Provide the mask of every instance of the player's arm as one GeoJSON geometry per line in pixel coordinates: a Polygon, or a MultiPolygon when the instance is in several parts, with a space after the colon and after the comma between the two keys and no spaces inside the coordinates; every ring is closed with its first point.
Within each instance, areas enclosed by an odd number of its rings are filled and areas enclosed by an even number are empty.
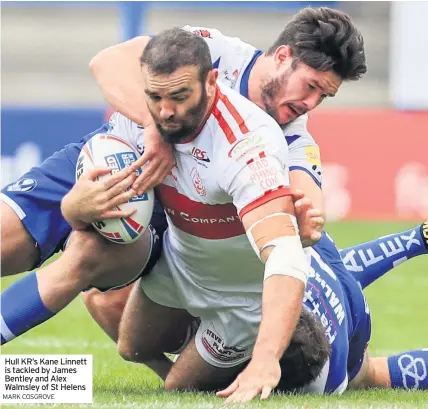
{"type": "Polygon", "coordinates": [[[301,235],[301,240],[304,247],[312,246],[314,244],[321,238],[321,234],[324,228],[325,219],[323,193],[319,186],[314,181],[305,171],[299,170],[290,171],[290,181],[295,203],[295,210],[298,223],[300,229],[305,233],[305,227],[311,226],[313,231],[310,237],[305,237],[301,235]]]}
{"type": "Polygon", "coordinates": [[[324,214],[324,200],[323,193],[321,189],[310,175],[306,172],[302,170],[295,169],[290,171],[290,180],[292,189],[296,191],[300,190],[304,193],[304,197],[310,199],[312,204],[313,208],[319,209],[323,216],[324,214]]]}
{"type": "Polygon", "coordinates": [[[290,171],[290,179],[292,190],[300,190],[304,192],[305,197],[311,201],[314,208],[319,209],[324,217],[324,204],[322,188],[323,177],[320,150],[307,128],[308,116],[304,115],[294,121],[284,130],[284,134],[289,146],[289,159],[288,164],[290,171]]]}
{"type": "Polygon", "coordinates": [[[294,211],[293,202],[289,196],[284,196],[273,200],[245,214],[242,219],[243,224],[256,252],[265,264],[265,271],[263,291],[263,316],[257,341],[254,348],[253,357],[269,355],[279,360],[289,343],[300,313],[305,285],[309,271],[309,265],[300,242],[294,211]]]}
{"type": "Polygon", "coordinates": [[[305,285],[309,271],[309,264],[301,245],[291,197],[287,196],[274,199],[245,214],[242,219],[245,229],[254,249],[265,264],[265,270],[262,301],[262,319],[251,362],[228,389],[220,393],[220,396],[229,396],[228,402],[246,402],[261,393],[263,399],[268,397],[279,381],[281,372],[279,365],[279,361],[288,345],[300,315],[305,285]]]}
{"type": "Polygon", "coordinates": [[[279,361],[288,345],[300,315],[305,287],[310,266],[301,244],[290,187],[287,163],[288,159],[288,149],[281,131],[277,124],[267,121],[267,125],[254,130],[259,137],[256,143],[249,138],[244,152],[235,159],[233,146],[225,158],[226,165],[222,186],[227,193],[232,196],[253,249],[265,265],[262,299],[262,317],[258,336],[255,343],[252,359],[247,367],[230,386],[218,395],[228,397],[228,402],[246,402],[261,393],[263,399],[267,398],[280,380],[280,370],[279,361]]]}
{"type": "Polygon", "coordinates": [[[163,141],[149,112],[145,98],[143,77],[139,60],[150,39],[150,36],[141,36],[100,51],[91,61],[89,66],[107,102],[122,114],[136,123],[144,126],[145,149],[140,159],[134,163],[134,169],[144,166],[148,161],[149,164],[137,179],[133,186],[139,195],[162,182],[175,163],[171,145],[163,141]]]}
{"type": "Polygon", "coordinates": [[[146,127],[154,126],[154,122],[148,110],[144,92],[144,83],[139,60],[150,38],[149,36],[140,36],[127,41],[107,48],[99,52],[90,62],[89,67],[105,98],[109,104],[125,116],[133,121],[146,127]]]}

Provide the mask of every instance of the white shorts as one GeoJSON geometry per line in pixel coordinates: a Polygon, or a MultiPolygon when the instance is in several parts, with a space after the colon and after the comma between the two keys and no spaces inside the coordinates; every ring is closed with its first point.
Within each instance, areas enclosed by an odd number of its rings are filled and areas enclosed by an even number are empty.
{"type": "Polygon", "coordinates": [[[141,279],[141,286],[145,294],[154,302],[161,305],[173,308],[186,309],[192,316],[201,318],[201,323],[195,337],[196,347],[203,360],[216,367],[227,368],[238,365],[250,359],[257,335],[261,319],[261,293],[241,293],[211,290],[201,286],[169,264],[163,252],[161,257],[149,275],[141,279]]]}

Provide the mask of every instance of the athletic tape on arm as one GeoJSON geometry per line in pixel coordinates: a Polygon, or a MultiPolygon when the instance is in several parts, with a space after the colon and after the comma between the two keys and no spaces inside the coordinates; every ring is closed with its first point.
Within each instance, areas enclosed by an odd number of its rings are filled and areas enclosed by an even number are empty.
{"type": "Polygon", "coordinates": [[[306,284],[310,269],[309,262],[303,250],[298,232],[297,221],[295,216],[285,213],[274,213],[254,223],[247,231],[247,235],[254,250],[260,259],[263,250],[269,247],[273,248],[265,264],[265,273],[264,280],[273,275],[284,275],[293,277],[298,279],[306,284]],[[280,216],[287,216],[292,221],[296,234],[287,236],[283,235],[278,237],[275,237],[265,243],[259,248],[252,233],[255,227],[267,219],[280,216]]]}

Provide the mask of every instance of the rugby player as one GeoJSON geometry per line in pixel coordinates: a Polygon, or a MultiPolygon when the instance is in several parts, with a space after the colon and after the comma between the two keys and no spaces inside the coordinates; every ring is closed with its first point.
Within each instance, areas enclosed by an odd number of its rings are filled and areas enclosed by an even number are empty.
{"type": "MultiPolygon", "coordinates": [[[[272,47],[269,55],[263,55],[248,44],[219,35],[216,50],[227,50],[217,61],[239,69],[238,82],[225,81],[230,85],[236,85],[242,93],[252,99],[252,93],[263,87],[264,109],[273,114],[288,131],[284,131],[289,136],[292,188],[303,190],[308,198],[314,200],[314,208],[322,210],[321,173],[318,149],[305,128],[305,116],[291,122],[288,129],[285,122],[314,107],[328,94],[334,94],[342,80],[356,79],[366,70],[362,38],[345,14],[329,9],[307,9],[298,15],[286,28],[272,47]],[[282,106],[285,92],[292,94],[293,101],[282,106]],[[262,70],[272,71],[272,77],[260,76],[262,70]],[[324,66],[313,64],[318,58],[323,56],[324,66]],[[308,50],[299,46],[301,38],[310,39],[304,43],[308,50]],[[324,44],[322,53],[316,50],[319,44],[324,44]]],[[[21,189],[19,181],[4,188],[2,192],[2,267],[4,273],[11,274],[30,269],[46,260],[63,246],[71,230],[60,212],[60,202],[74,183],[77,158],[83,143],[93,135],[89,134],[80,144],[71,144],[45,161],[40,167],[33,169],[23,177],[35,181],[31,189],[21,189]]],[[[118,286],[120,282],[128,282],[135,278],[135,270],[125,268],[117,250],[108,243],[108,250],[103,248],[99,238],[94,238],[95,243],[86,243],[92,236],[87,232],[78,232],[69,245],[81,250],[79,256],[50,265],[46,269],[31,273],[28,277],[13,284],[7,302],[3,301],[10,311],[22,318],[9,336],[19,334],[54,315],[83,289],[91,285],[104,289],[118,286]],[[30,318],[26,303],[33,305],[30,318]],[[14,294],[25,294],[25,302],[14,294]],[[116,276],[120,268],[122,277],[116,276]]],[[[164,211],[157,206],[151,223],[155,231],[145,246],[139,243],[120,251],[131,267],[135,247],[142,255],[154,243],[156,248],[165,227],[164,211]]],[[[91,313],[95,315],[97,306],[121,302],[119,292],[109,293],[107,297],[98,298],[99,293],[93,291],[88,302],[91,313]]],[[[145,145],[160,146],[156,127],[145,122],[145,145]]],[[[120,318],[108,314],[112,327],[108,332],[114,336],[120,318]]],[[[195,160],[204,159],[203,152],[194,151],[195,160]]],[[[118,177],[133,179],[125,171],[118,177]]],[[[98,132],[106,132],[112,124],[102,127],[98,132]]],[[[147,272],[153,263],[149,261],[143,273],[147,272]]],[[[319,238],[315,231],[314,236],[308,235],[309,240],[319,238]]],[[[145,100],[141,110],[147,112],[145,100]]],[[[137,148],[142,152],[144,147],[140,144],[137,148]]]]}
{"type": "MultiPolygon", "coordinates": [[[[232,379],[242,367],[241,363],[252,354],[250,363],[240,376],[240,390],[255,395],[262,393],[266,399],[280,379],[279,359],[287,346],[299,316],[309,266],[300,241],[294,214],[294,205],[290,195],[287,163],[288,147],[278,124],[262,110],[234,91],[216,83],[218,71],[213,69],[207,44],[201,37],[177,28],[160,33],[147,44],[141,57],[147,104],[158,129],[165,141],[174,145],[176,165],[169,176],[156,189],[157,197],[167,213],[168,227],[164,234],[162,255],[150,274],[135,286],[124,311],[118,345],[121,354],[130,359],[138,358],[164,377],[166,389],[174,389],[189,382],[188,386],[198,389],[213,379],[232,379]],[[163,354],[164,349],[195,316],[201,319],[200,333],[208,330],[217,331],[229,347],[229,355],[226,361],[209,353],[202,337],[197,335],[195,343],[187,345],[180,359],[170,368],[170,362],[163,354]],[[194,148],[204,151],[209,162],[193,157],[194,148]],[[227,219],[227,223],[203,223],[197,221],[207,219],[227,219]]],[[[73,190],[63,199],[63,214],[72,225],[85,221],[89,206],[82,206],[81,195],[73,190]]],[[[144,133],[135,123],[117,114],[112,131],[127,140],[144,142],[144,133]]]]}

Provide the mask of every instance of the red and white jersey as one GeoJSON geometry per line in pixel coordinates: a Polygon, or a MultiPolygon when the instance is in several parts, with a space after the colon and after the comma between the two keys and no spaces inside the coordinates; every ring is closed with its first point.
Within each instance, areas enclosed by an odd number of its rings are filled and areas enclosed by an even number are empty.
{"type": "MultiPolygon", "coordinates": [[[[248,82],[251,70],[256,60],[262,53],[262,51],[236,37],[227,36],[223,34],[218,30],[213,28],[185,26],[183,29],[201,36],[206,42],[210,50],[213,67],[217,68],[219,72],[218,82],[226,86],[235,90],[248,99],[248,82]]],[[[310,175],[320,188],[322,184],[322,169],[319,148],[307,128],[308,115],[305,114],[292,121],[284,127],[283,132],[289,146],[289,159],[288,164],[290,170],[300,170],[304,171],[310,175]]]]}
{"type": "MultiPolygon", "coordinates": [[[[171,173],[156,190],[157,198],[164,207],[168,221],[168,231],[164,237],[164,250],[170,268],[178,270],[206,289],[257,293],[261,291],[264,273],[264,266],[253,250],[240,220],[247,212],[275,198],[289,194],[288,157],[288,148],[281,129],[273,119],[254,104],[228,88],[219,84],[216,97],[208,118],[199,134],[189,142],[174,145],[176,164],[171,173]]],[[[144,142],[143,129],[117,112],[112,118],[109,133],[119,136],[140,149],[144,142]]]]}

